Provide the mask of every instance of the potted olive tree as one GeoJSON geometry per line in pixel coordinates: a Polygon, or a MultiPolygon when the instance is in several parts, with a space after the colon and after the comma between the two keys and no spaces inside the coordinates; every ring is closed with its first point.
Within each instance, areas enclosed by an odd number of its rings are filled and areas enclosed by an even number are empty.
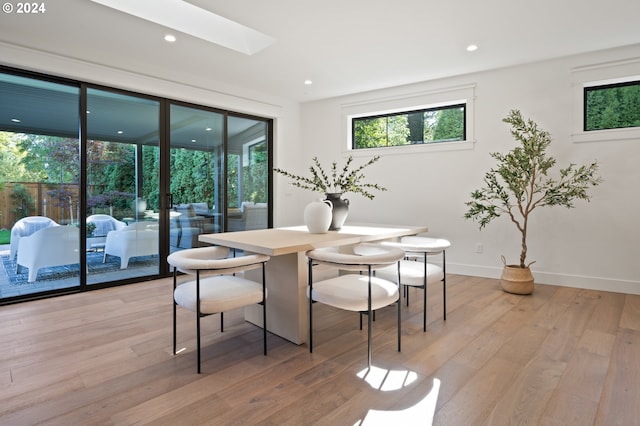
{"type": "Polygon", "coordinates": [[[534,287],[534,281],[530,268],[531,262],[527,263],[527,234],[530,215],[538,207],[557,205],[572,208],[574,200],[590,200],[588,189],[601,183],[597,162],[579,166],[572,164],[560,170],[557,177],[548,176],[556,161],[545,152],[551,141],[550,134],[539,128],[535,122],[529,119],[524,119],[519,110],[512,110],[502,121],[511,125],[511,134],[520,144],[505,154],[497,153],[490,154],[497,162],[496,167],[489,170],[484,176],[484,187],[471,193],[471,201],[465,203],[468,207],[465,218],[477,221],[481,230],[494,219],[505,213],[520,232],[521,250],[518,264],[508,264],[502,255],[504,266],[501,282],[502,288],[507,292],[519,294],[532,294],[534,287]]]}

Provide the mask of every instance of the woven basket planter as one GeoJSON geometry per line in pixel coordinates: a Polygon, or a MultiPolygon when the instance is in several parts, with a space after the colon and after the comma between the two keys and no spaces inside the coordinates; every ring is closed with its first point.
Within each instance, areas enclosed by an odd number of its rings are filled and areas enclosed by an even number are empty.
{"type": "Polygon", "coordinates": [[[522,268],[517,265],[504,265],[504,266],[501,278],[501,287],[506,292],[515,294],[526,295],[533,293],[534,289],[534,279],[529,267],[522,268]]]}

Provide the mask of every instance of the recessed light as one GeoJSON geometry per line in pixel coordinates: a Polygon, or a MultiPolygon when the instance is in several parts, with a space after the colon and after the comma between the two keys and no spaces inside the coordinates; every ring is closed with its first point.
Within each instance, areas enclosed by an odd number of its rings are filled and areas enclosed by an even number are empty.
{"type": "Polygon", "coordinates": [[[170,34],[166,34],[164,37],[164,40],[168,42],[174,42],[176,41],[176,37],[174,35],[170,34]]]}
{"type": "Polygon", "coordinates": [[[205,129],[207,132],[212,131],[212,128],[210,127],[208,127],[205,129]]]}
{"type": "Polygon", "coordinates": [[[11,121],[15,123],[20,123],[21,121],[20,119],[16,118],[12,118],[11,121]]]}
{"type": "Polygon", "coordinates": [[[307,85],[311,85],[313,84],[312,80],[307,79],[307,80],[304,81],[304,84],[307,85]]]}
{"type": "Polygon", "coordinates": [[[478,46],[474,44],[472,44],[467,46],[466,50],[470,52],[474,51],[478,49],[478,46]]]}
{"type": "Polygon", "coordinates": [[[122,130],[118,130],[117,133],[118,134],[120,135],[124,133],[122,130]]]}
{"type": "Polygon", "coordinates": [[[191,141],[192,143],[196,143],[196,139],[192,139],[191,141]]]}

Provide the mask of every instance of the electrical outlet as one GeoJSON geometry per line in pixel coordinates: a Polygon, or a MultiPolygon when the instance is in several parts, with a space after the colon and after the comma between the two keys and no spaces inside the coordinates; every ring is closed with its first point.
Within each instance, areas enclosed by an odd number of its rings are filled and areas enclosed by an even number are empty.
{"type": "Polygon", "coordinates": [[[481,243],[476,243],[475,250],[476,253],[483,253],[483,244],[481,243]]]}

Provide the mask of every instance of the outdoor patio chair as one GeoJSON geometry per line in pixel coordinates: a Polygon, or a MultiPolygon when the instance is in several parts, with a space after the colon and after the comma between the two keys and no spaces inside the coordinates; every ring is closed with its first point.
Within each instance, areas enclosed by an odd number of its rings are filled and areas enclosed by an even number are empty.
{"type": "Polygon", "coordinates": [[[11,229],[10,242],[10,255],[12,260],[14,259],[18,251],[19,243],[20,239],[33,234],[41,229],[54,226],[60,226],[55,221],[47,217],[41,216],[30,216],[21,219],[16,222],[11,229]]]}
{"type": "Polygon", "coordinates": [[[103,263],[106,262],[108,255],[117,256],[121,258],[121,269],[127,269],[130,257],[157,255],[159,251],[159,241],[158,226],[156,222],[135,222],[117,231],[110,231],[107,235],[104,252],[103,263]]]}
{"type": "Polygon", "coordinates": [[[20,240],[17,257],[17,272],[20,273],[20,267],[25,267],[29,268],[28,277],[28,282],[35,282],[39,268],[76,264],[80,263],[79,252],[79,229],[72,225],[69,226],[54,226],[42,229],[29,236],[23,237],[20,240]]]}
{"type": "Polygon", "coordinates": [[[128,225],[123,222],[118,220],[111,216],[106,214],[95,214],[87,217],[86,221],[87,225],[91,223],[95,225],[95,229],[93,231],[93,237],[105,237],[110,231],[123,229],[128,225]]]}

